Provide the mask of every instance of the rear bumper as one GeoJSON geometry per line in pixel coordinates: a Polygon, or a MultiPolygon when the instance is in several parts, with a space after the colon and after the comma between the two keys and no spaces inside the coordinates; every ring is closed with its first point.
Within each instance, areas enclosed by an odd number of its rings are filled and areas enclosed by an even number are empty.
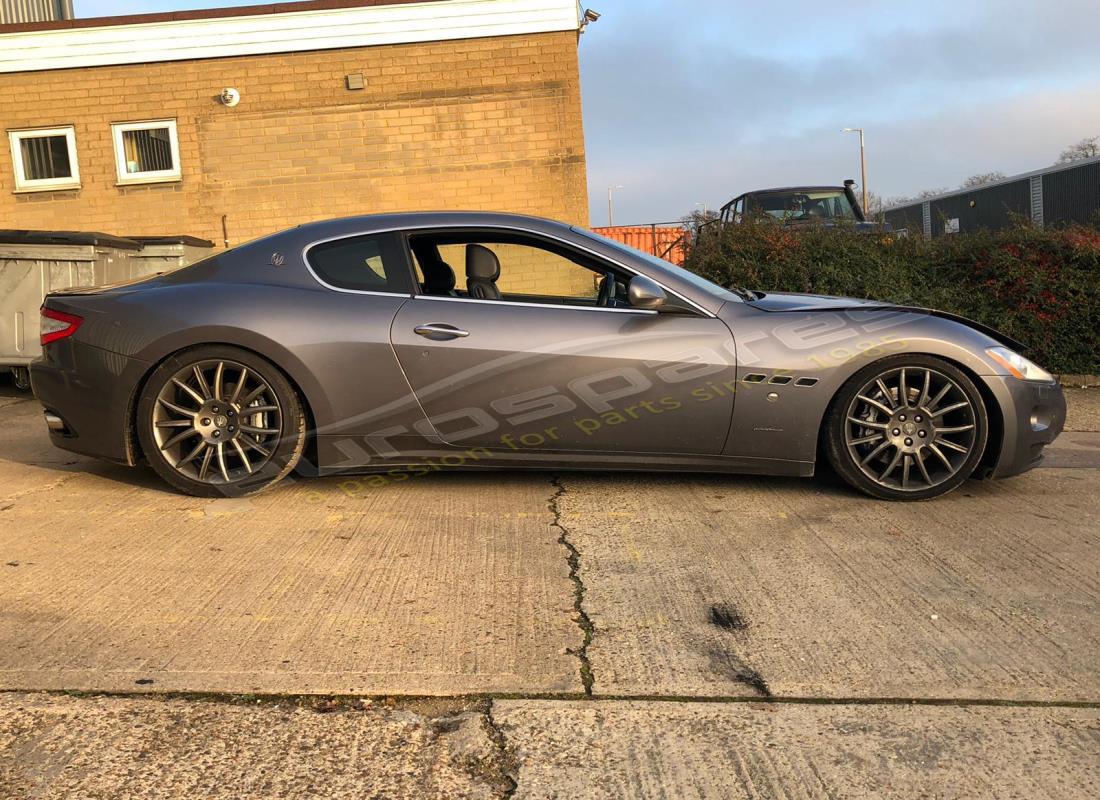
{"type": "Polygon", "coordinates": [[[126,464],[134,464],[136,448],[132,446],[130,418],[134,391],[150,365],[140,361],[66,338],[47,346],[42,358],[30,365],[32,390],[47,414],[60,418],[62,425],[55,422],[48,426],[52,443],[59,448],[85,455],[126,464]]]}
{"type": "Polygon", "coordinates": [[[1006,377],[985,377],[986,383],[997,399],[1002,410],[1003,424],[1001,448],[991,473],[992,478],[1007,478],[1027,471],[1037,466],[1042,461],[1044,448],[1055,440],[1062,430],[1066,420],[1066,402],[1061,386],[1055,383],[1037,383],[1006,377]]]}

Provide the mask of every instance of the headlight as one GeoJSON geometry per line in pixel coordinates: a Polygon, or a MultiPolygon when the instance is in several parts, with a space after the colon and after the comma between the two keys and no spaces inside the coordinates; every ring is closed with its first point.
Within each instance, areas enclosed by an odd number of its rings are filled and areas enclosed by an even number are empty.
{"type": "Polygon", "coordinates": [[[1022,380],[1045,382],[1054,382],[1054,376],[1026,358],[1005,347],[994,347],[987,350],[988,355],[998,364],[1006,369],[1010,374],[1022,380]]]}

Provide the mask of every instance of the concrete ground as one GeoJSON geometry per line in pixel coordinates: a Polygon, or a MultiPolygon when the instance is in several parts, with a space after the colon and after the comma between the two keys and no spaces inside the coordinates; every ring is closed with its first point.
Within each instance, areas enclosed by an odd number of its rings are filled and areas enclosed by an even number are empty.
{"type": "Polygon", "coordinates": [[[923,504],[887,504],[864,499],[828,477],[807,481],[704,476],[449,473],[349,496],[336,480],[302,480],[249,500],[199,500],[168,492],[151,473],[92,462],[49,447],[35,402],[0,386],[0,690],[0,797],[910,797],[1096,797],[1100,788],[1100,390],[1072,391],[1070,425],[1041,469],[1004,483],[970,483],[949,497],[923,504]]]}

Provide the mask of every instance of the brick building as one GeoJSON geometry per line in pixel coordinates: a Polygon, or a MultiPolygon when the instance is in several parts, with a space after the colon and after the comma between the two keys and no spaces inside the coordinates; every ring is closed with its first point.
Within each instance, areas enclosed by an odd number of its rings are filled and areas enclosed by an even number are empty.
{"type": "Polygon", "coordinates": [[[0,26],[0,120],[8,141],[0,144],[0,228],[95,230],[124,235],[190,235],[232,245],[311,219],[399,210],[460,209],[510,210],[587,224],[588,213],[577,51],[581,21],[576,0],[318,0],[294,4],[0,26]]]}

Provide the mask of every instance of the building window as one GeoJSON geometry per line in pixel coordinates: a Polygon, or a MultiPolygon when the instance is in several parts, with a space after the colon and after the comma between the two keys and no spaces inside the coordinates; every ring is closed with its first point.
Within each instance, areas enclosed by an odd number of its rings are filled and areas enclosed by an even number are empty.
{"type": "Polygon", "coordinates": [[[177,130],[175,119],[145,122],[113,124],[112,128],[118,179],[118,184],[148,183],[180,180],[181,176],[177,130]]]}
{"type": "Polygon", "coordinates": [[[56,128],[8,131],[15,174],[15,191],[43,191],[79,188],[80,184],[76,152],[74,127],[70,126],[56,128]]]}

